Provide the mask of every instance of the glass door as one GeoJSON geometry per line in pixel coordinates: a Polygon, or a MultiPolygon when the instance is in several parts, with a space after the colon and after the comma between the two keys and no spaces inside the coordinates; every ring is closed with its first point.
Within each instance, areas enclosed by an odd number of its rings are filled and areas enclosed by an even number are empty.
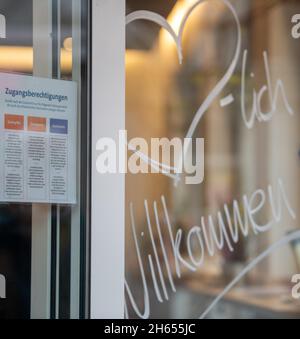
{"type": "Polygon", "coordinates": [[[89,1],[73,0],[0,0],[0,67],[1,87],[12,89],[10,100],[5,99],[6,111],[0,113],[3,120],[1,143],[1,189],[4,196],[0,205],[0,270],[1,280],[0,318],[84,318],[88,315],[87,292],[88,248],[89,184],[89,140],[88,77],[89,44],[88,35],[89,1]],[[69,93],[64,97],[57,94],[68,89],[69,93]],[[21,92],[21,87],[26,87],[26,91],[21,92]],[[36,90],[31,89],[31,83],[36,90]]]}
{"type": "Polygon", "coordinates": [[[299,116],[300,61],[299,29],[300,1],[221,0],[209,1],[189,0],[167,1],[126,0],[126,123],[129,163],[134,164],[134,171],[128,170],[126,182],[126,316],[130,318],[251,318],[300,318],[299,292],[296,287],[299,280],[299,211],[300,207],[299,146],[300,125],[299,116]],[[203,148],[196,145],[198,139],[204,139],[204,160],[203,148]],[[181,168],[182,160],[187,161],[187,167],[181,168]],[[184,141],[190,138],[188,147],[184,147],[184,141]],[[159,148],[152,149],[160,139],[159,148]]]}

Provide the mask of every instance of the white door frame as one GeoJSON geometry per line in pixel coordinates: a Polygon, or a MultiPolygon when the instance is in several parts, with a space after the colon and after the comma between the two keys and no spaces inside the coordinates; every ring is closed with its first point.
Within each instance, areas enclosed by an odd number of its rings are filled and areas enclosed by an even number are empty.
{"type": "Polygon", "coordinates": [[[96,149],[97,142],[100,138],[109,137],[118,140],[119,130],[125,130],[125,0],[92,0],[92,200],[91,223],[91,289],[90,293],[91,309],[91,318],[102,319],[124,318],[124,271],[125,261],[124,257],[125,219],[125,174],[101,175],[96,171],[96,159],[99,154],[96,149]]]}

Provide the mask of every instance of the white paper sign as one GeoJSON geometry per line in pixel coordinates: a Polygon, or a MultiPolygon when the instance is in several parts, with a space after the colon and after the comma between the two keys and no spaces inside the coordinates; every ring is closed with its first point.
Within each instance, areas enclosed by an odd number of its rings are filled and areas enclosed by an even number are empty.
{"type": "Polygon", "coordinates": [[[0,150],[1,154],[0,163],[0,202],[76,204],[76,165],[77,109],[77,85],[73,82],[0,73],[0,150]]]}

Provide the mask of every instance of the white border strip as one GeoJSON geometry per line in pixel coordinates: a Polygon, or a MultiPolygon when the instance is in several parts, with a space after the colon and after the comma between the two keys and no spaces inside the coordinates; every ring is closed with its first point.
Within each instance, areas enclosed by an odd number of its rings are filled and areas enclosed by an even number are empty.
{"type": "Polygon", "coordinates": [[[92,199],[91,228],[91,318],[106,319],[124,318],[124,270],[125,204],[125,176],[121,174],[111,175],[99,175],[96,170],[96,161],[97,157],[96,146],[97,141],[102,137],[118,138],[119,131],[125,129],[125,0],[92,0],[92,7],[92,128],[92,199]]]}

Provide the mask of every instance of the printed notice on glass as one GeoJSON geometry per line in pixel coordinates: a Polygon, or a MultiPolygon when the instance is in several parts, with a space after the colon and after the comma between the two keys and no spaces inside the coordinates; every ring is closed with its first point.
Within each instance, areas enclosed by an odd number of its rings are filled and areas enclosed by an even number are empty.
{"type": "Polygon", "coordinates": [[[0,150],[1,154],[0,161],[0,202],[72,204],[76,204],[76,161],[77,117],[77,85],[73,82],[8,74],[0,73],[0,150]]]}

